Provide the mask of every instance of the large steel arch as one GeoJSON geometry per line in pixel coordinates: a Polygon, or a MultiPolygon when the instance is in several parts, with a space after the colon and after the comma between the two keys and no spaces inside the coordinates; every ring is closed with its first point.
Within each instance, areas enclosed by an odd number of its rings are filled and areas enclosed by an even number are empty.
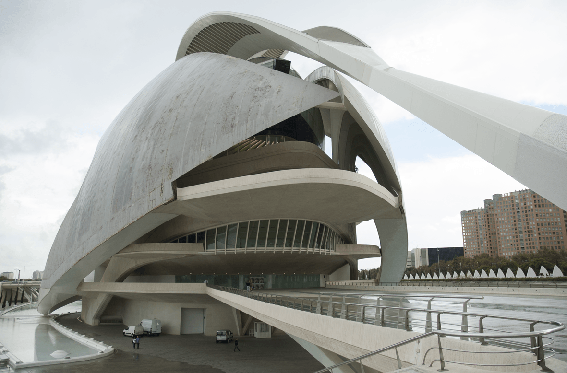
{"type": "Polygon", "coordinates": [[[191,53],[197,44],[203,52],[218,40],[223,40],[236,28],[245,27],[249,33],[241,33],[224,45],[224,53],[236,57],[246,59],[259,52],[274,49],[291,51],[313,59],[344,73],[366,85],[412,113],[460,144],[562,208],[567,210],[567,195],[564,191],[564,186],[567,182],[567,123],[567,116],[552,113],[547,111],[406,72],[391,67],[358,39],[337,29],[332,28],[319,30],[311,36],[308,31],[302,32],[258,17],[228,12],[219,12],[206,15],[197,20],[185,33],[178,50],[177,59],[191,53]]]}

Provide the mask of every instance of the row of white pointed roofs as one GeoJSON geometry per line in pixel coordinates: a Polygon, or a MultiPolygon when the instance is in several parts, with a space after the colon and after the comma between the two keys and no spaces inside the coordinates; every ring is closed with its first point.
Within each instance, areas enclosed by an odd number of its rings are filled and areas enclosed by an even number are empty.
{"type": "MultiPolygon", "coordinates": [[[[411,275],[404,275],[404,280],[416,280],[449,279],[483,278],[536,278],[538,277],[533,269],[529,267],[526,275],[521,268],[518,268],[516,275],[509,267],[505,273],[499,268],[496,274],[491,268],[488,275],[483,269],[480,273],[476,270],[472,274],[469,269],[466,274],[461,270],[459,274],[455,271],[452,275],[450,272],[445,273],[441,272],[433,274],[433,277],[429,272],[427,275],[421,274],[421,276],[417,274],[415,276],[411,275]]],[[[564,275],[559,267],[555,266],[551,275],[543,265],[540,269],[540,277],[546,277],[550,276],[555,277],[563,277],[564,275]]]]}

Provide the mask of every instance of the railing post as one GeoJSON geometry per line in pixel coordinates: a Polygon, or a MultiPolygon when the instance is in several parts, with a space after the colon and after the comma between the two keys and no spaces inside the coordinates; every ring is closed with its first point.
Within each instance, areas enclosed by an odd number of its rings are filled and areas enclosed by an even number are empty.
{"type": "Polygon", "coordinates": [[[443,313],[439,312],[437,314],[437,330],[441,330],[441,314],[443,313]]]}
{"type": "Polygon", "coordinates": [[[359,359],[361,373],[364,373],[364,367],[362,363],[362,358],[360,361],[359,359]]]}
{"type": "Polygon", "coordinates": [[[441,342],[441,337],[438,333],[438,346],[439,352],[440,364],[441,366],[439,371],[445,371],[445,364],[442,347],[441,342]]]}
{"type": "Polygon", "coordinates": [[[409,315],[410,310],[408,310],[410,309],[406,310],[405,321],[405,330],[408,331],[410,330],[409,315]]]}
{"type": "Polygon", "coordinates": [[[318,295],[316,310],[315,313],[317,314],[321,314],[322,305],[321,302],[322,302],[321,299],[321,294],[318,295]]]}
{"type": "MultiPolygon", "coordinates": [[[[461,328],[461,332],[468,333],[468,316],[465,314],[463,314],[462,317],[461,328]]],[[[463,303],[463,313],[467,313],[467,310],[468,302],[471,300],[469,299],[464,302],[463,303]]],[[[461,337],[462,340],[466,340],[469,338],[465,337],[461,337]]]]}
{"type": "MultiPolygon", "coordinates": [[[[431,312],[427,312],[426,317],[426,322],[425,331],[427,332],[431,332],[432,330],[432,319],[431,312]]],[[[432,309],[431,303],[434,298],[430,298],[432,299],[429,299],[427,305],[427,309],[430,310],[432,309]]]]}
{"type": "Polygon", "coordinates": [[[382,326],[382,325],[379,320],[380,320],[380,317],[381,309],[379,308],[380,304],[380,297],[378,297],[376,301],[375,314],[375,316],[374,325],[378,325],[382,326]]]}
{"type": "Polygon", "coordinates": [[[545,370],[546,369],[544,352],[543,337],[541,334],[537,336],[537,344],[538,342],[537,351],[537,364],[545,370]]]}
{"type": "Polygon", "coordinates": [[[397,347],[395,347],[396,357],[397,359],[398,369],[402,369],[402,365],[399,355],[397,347]]]}
{"type": "MultiPolygon", "coordinates": [[[[536,346],[536,337],[530,337],[531,352],[532,351],[537,357],[537,351],[535,350],[536,346]]],[[[530,324],[530,332],[534,332],[535,331],[534,327],[536,323],[537,322],[534,322],[530,324]]]]}
{"type": "Polygon", "coordinates": [[[385,326],[385,313],[386,309],[384,308],[382,308],[381,311],[380,326],[385,326]]]}
{"type": "MultiPolygon", "coordinates": [[[[483,333],[483,324],[482,320],[487,316],[481,316],[479,319],[479,333],[483,333]]],[[[479,341],[481,344],[482,345],[486,345],[487,343],[485,341],[484,337],[480,337],[479,340],[479,341]]]]}
{"type": "Polygon", "coordinates": [[[332,300],[333,296],[331,294],[329,297],[327,312],[327,315],[333,317],[333,305],[332,300]]]}
{"type": "Polygon", "coordinates": [[[359,307],[360,312],[357,312],[356,321],[364,323],[365,311],[365,307],[366,306],[362,305],[360,306],[359,307]]]}

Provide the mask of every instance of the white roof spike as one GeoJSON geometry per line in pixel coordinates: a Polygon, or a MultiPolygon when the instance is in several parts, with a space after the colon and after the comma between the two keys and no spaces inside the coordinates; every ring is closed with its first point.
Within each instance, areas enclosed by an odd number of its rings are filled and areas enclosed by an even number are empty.
{"type": "Polygon", "coordinates": [[[488,277],[491,278],[496,278],[496,275],[493,269],[490,269],[490,271],[488,277]]]}
{"type": "Polygon", "coordinates": [[[535,271],[530,267],[529,266],[528,271],[526,277],[529,278],[535,278],[537,277],[535,271]]]}
{"type": "Polygon", "coordinates": [[[431,280],[432,278],[430,273],[428,273],[426,277],[426,279],[427,279],[431,280]]]}
{"type": "Polygon", "coordinates": [[[460,276],[458,277],[462,278],[466,278],[466,276],[464,272],[462,270],[460,273],[460,276]]]}
{"type": "Polygon", "coordinates": [[[466,274],[466,277],[469,278],[473,277],[473,275],[472,275],[470,270],[468,270],[466,274]]]}
{"type": "Polygon", "coordinates": [[[408,276],[406,273],[403,278],[404,280],[408,280],[408,276]]]}
{"type": "Polygon", "coordinates": [[[476,278],[480,278],[480,275],[477,269],[476,271],[475,269],[473,277],[476,278]]]}
{"type": "Polygon", "coordinates": [[[488,278],[488,276],[485,271],[484,269],[482,270],[481,271],[481,278],[488,278]]]}
{"type": "Polygon", "coordinates": [[[436,274],[438,273],[434,273],[433,278],[434,279],[439,279],[438,275],[436,274]]]}
{"type": "Polygon", "coordinates": [[[517,275],[516,273],[516,278],[524,278],[526,277],[525,274],[521,268],[518,268],[517,275]]]}
{"type": "Polygon", "coordinates": [[[564,275],[560,268],[556,265],[554,267],[552,276],[555,277],[564,277],[564,275]]]}
{"type": "Polygon", "coordinates": [[[541,266],[540,270],[540,274],[544,276],[549,276],[549,274],[547,270],[544,266],[541,266]]]}
{"type": "Polygon", "coordinates": [[[497,278],[505,278],[505,276],[502,270],[499,267],[497,274],[497,278]]]}
{"type": "Polygon", "coordinates": [[[443,273],[441,272],[439,276],[439,279],[445,279],[445,277],[443,273]]]}
{"type": "Polygon", "coordinates": [[[515,278],[514,274],[510,268],[508,268],[506,274],[506,278],[515,278]]]}
{"type": "Polygon", "coordinates": [[[412,274],[410,274],[409,277],[410,280],[414,280],[414,278],[412,274]]]}

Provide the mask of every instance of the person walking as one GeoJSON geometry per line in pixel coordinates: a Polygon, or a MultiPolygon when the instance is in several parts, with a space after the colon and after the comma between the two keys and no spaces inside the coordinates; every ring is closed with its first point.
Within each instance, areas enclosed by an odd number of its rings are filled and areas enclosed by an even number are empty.
{"type": "Polygon", "coordinates": [[[250,292],[250,279],[247,279],[246,284],[247,291],[250,292]]]}
{"type": "Polygon", "coordinates": [[[136,340],[136,346],[138,350],[139,348],[140,342],[140,338],[138,335],[135,340],[136,340]]]}
{"type": "Polygon", "coordinates": [[[136,347],[136,336],[133,336],[132,345],[134,350],[136,347]]]}
{"type": "Polygon", "coordinates": [[[236,352],[236,350],[241,351],[238,346],[239,342],[238,343],[238,339],[236,339],[234,340],[235,346],[233,351],[236,352]]]}

